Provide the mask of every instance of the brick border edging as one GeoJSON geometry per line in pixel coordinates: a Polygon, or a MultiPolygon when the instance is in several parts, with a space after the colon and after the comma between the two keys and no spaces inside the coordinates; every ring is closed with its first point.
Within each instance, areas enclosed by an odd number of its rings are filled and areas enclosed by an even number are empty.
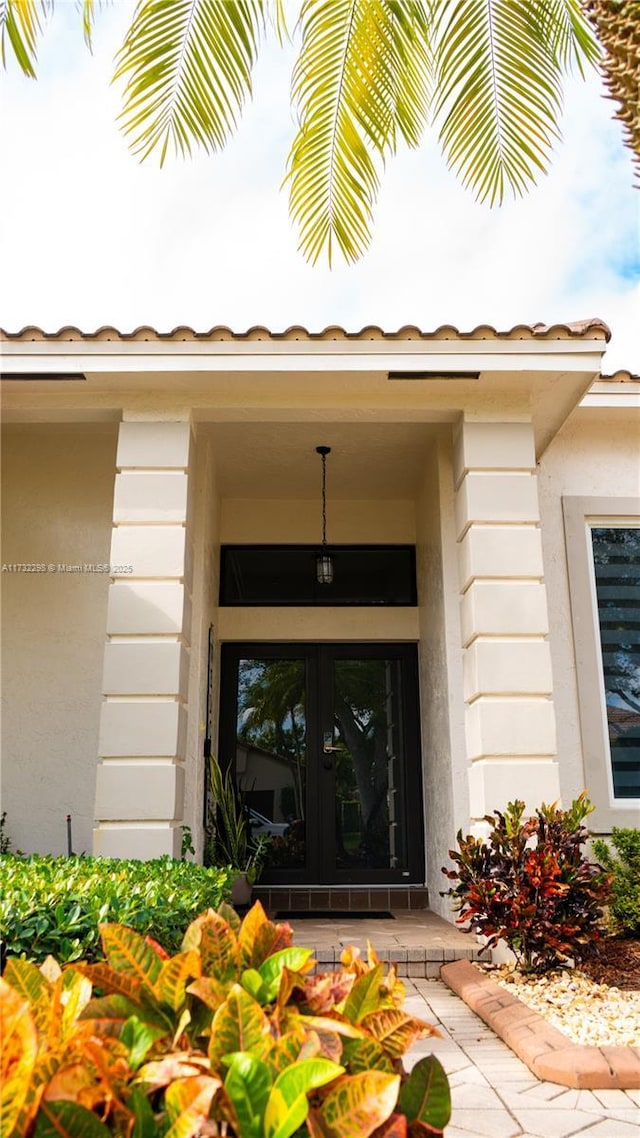
{"type": "Polygon", "coordinates": [[[549,1023],[538,1013],[496,983],[467,960],[458,960],[441,966],[441,979],[454,992],[504,1041],[538,1078],[577,1089],[640,1089],[640,1047],[622,1046],[599,1047],[592,1045],[578,1045],[549,1023]]]}

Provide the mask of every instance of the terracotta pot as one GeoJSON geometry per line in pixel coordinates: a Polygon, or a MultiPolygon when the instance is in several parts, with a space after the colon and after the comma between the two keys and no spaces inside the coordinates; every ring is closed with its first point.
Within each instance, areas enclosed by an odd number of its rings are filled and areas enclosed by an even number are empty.
{"type": "Polygon", "coordinates": [[[252,886],[248,881],[246,873],[238,873],[231,882],[231,898],[234,906],[246,906],[250,904],[252,893],[252,886]]]}

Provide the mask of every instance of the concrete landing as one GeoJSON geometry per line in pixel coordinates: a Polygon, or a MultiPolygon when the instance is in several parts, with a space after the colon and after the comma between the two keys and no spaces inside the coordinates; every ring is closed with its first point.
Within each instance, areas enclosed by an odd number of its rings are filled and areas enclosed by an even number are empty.
{"type": "Polygon", "coordinates": [[[312,948],[320,967],[329,968],[339,963],[342,951],[348,945],[358,946],[364,955],[369,940],[380,959],[395,964],[399,975],[422,978],[438,978],[443,963],[459,959],[479,959],[479,948],[474,934],[464,934],[454,925],[428,910],[393,910],[393,919],[351,918],[349,913],[302,919],[290,919],[295,943],[312,948]]]}

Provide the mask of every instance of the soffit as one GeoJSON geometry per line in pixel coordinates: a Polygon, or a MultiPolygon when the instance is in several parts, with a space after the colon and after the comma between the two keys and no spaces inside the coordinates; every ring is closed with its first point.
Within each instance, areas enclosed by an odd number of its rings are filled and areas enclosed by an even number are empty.
{"type": "Polygon", "coordinates": [[[314,449],[321,444],[332,447],[327,462],[327,492],[330,501],[360,499],[412,499],[419,492],[429,451],[437,444],[438,427],[423,423],[355,423],[336,422],[260,423],[218,423],[199,427],[199,434],[211,440],[213,458],[216,468],[216,488],[221,497],[271,499],[317,499],[320,486],[320,460],[314,449]]]}

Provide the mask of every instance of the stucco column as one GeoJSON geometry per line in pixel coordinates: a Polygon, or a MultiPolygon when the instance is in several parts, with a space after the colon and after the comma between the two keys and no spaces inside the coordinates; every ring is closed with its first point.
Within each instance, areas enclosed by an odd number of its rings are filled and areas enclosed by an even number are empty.
{"type": "Polygon", "coordinates": [[[464,662],[466,744],[469,764],[470,814],[475,821],[517,798],[524,800],[528,809],[560,798],[548,628],[546,588],[544,578],[533,431],[530,423],[462,421],[457,435],[454,454],[456,524],[461,596],[461,621],[464,662]]]}
{"type": "Polygon", "coordinates": [[[192,448],[191,427],[188,421],[124,421],[119,430],[111,551],[112,581],[109,592],[95,813],[94,853],[103,856],[150,858],[165,854],[180,855],[183,808],[187,686],[191,619],[191,545],[188,511],[189,468],[192,448]]]}

